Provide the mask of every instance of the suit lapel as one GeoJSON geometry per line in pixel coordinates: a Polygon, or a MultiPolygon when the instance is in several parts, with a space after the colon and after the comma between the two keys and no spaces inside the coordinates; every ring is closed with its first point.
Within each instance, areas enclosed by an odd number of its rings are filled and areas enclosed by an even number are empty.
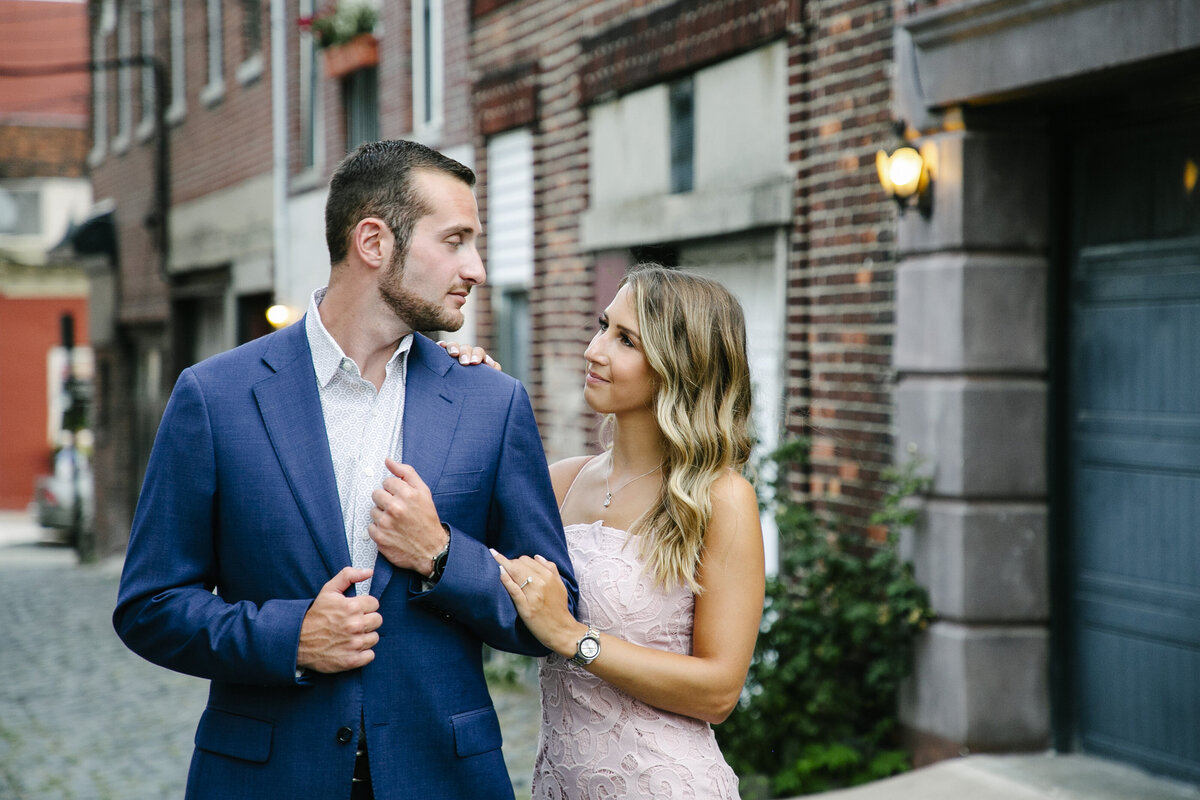
{"type": "Polygon", "coordinates": [[[279,333],[272,346],[264,355],[264,360],[276,373],[253,386],[253,391],[275,453],[304,519],[331,576],[351,563],[315,373],[302,321],[279,333]]]}
{"type": "MultiPolygon", "coordinates": [[[[452,363],[436,344],[417,333],[408,359],[403,418],[403,461],[415,469],[431,491],[435,491],[450,450],[461,409],[461,399],[446,387],[444,377],[452,363]]],[[[380,598],[394,571],[391,564],[381,557],[377,561],[370,594],[380,598]]]]}

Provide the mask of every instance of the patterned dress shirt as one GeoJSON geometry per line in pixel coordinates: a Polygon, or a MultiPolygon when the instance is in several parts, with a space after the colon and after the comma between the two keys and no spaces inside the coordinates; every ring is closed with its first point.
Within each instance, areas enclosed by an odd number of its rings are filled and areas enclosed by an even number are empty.
{"type": "MultiPolygon", "coordinates": [[[[407,358],[413,342],[412,334],[405,336],[386,365],[386,375],[380,390],[363,377],[358,365],[346,355],[324,326],[318,310],[328,287],[323,287],[312,294],[306,319],[306,333],[311,351],[334,469],[351,563],[355,568],[374,568],[378,547],[366,532],[371,522],[372,494],[390,474],[384,462],[386,456],[401,461],[403,452],[403,420],[407,358]]],[[[360,595],[369,593],[371,580],[356,583],[356,592],[360,595]]]]}

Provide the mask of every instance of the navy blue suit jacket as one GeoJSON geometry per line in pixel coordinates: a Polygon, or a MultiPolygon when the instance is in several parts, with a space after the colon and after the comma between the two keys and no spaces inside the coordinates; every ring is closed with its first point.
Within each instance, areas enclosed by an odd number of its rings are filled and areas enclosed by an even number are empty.
{"type": "Polygon", "coordinates": [[[321,586],[350,562],[337,489],[304,321],[205,361],[181,373],[160,425],[136,512],[114,617],[115,630],[133,651],[162,666],[211,680],[210,697],[196,732],[188,798],[347,798],[360,719],[365,723],[376,798],[512,798],[512,789],[500,751],[501,733],[482,673],[480,641],[505,650],[536,655],[546,652],[519,620],[487,547],[513,555],[540,553],[561,566],[573,609],[577,594],[545,459],[527,396],[519,382],[490,368],[463,367],[419,334],[408,357],[403,455],[430,487],[441,519],[453,530],[445,575],[427,592],[418,576],[378,557],[371,585],[383,620],[373,662],[360,670],[296,677],[295,664],[302,619],[321,586]]]}

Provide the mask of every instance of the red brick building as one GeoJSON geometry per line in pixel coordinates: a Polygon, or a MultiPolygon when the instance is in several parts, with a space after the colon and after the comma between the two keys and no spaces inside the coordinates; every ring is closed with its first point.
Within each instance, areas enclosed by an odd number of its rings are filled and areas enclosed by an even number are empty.
{"type": "Polygon", "coordinates": [[[88,116],[88,75],[80,66],[87,59],[87,16],[84,2],[30,2],[26,0],[0,0],[0,96],[0,443],[0,509],[23,509],[32,501],[35,477],[51,472],[51,453],[60,444],[62,359],[60,317],[72,316],[78,346],[88,343],[87,282],[80,269],[49,263],[48,254],[73,224],[84,220],[91,202],[90,186],[84,175],[88,116]]]}
{"type": "Polygon", "coordinates": [[[99,553],[123,549],[154,432],[177,373],[188,364],[269,331],[264,312],[272,305],[286,306],[294,320],[303,311],[313,290],[327,282],[329,263],[323,235],[323,206],[328,176],[341,157],[358,142],[379,138],[417,138],[471,164],[470,103],[465,0],[429,0],[415,4],[378,3],[374,56],[335,77],[305,20],[332,7],[309,0],[206,1],[90,0],[92,60],[117,63],[95,71],[91,87],[93,109],[90,163],[97,199],[106,204],[115,247],[92,272],[93,334],[97,363],[96,522],[99,553]],[[163,86],[156,87],[154,66],[138,57],[157,59],[163,86]]]}
{"type": "Polygon", "coordinates": [[[493,295],[511,279],[495,273],[518,243],[498,245],[496,195],[512,204],[514,192],[494,190],[528,169],[530,265],[511,271],[513,283],[527,287],[531,356],[527,379],[551,457],[578,452],[593,438],[595,422],[581,405],[577,378],[591,318],[606,303],[625,267],[645,257],[683,265],[725,281],[741,298],[749,321],[760,439],[769,447],[789,435],[809,435],[814,444],[811,470],[793,482],[799,492],[861,531],[880,498],[880,472],[890,464],[893,212],[875,178],[874,152],[890,139],[891,3],[709,0],[616,3],[478,0],[473,5],[472,49],[480,132],[478,143],[493,295]],[[490,163],[493,151],[506,158],[501,169],[490,163]]]}

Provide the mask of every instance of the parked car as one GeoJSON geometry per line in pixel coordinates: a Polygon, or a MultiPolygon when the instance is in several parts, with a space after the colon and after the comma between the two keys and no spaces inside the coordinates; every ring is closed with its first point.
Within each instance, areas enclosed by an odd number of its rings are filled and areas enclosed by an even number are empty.
{"type": "Polygon", "coordinates": [[[93,484],[91,468],[88,458],[71,446],[64,446],[54,456],[54,474],[38,477],[35,484],[35,501],[38,525],[49,528],[70,531],[73,524],[75,497],[80,499],[81,516],[80,523],[85,527],[91,524],[93,509],[93,484]]]}

